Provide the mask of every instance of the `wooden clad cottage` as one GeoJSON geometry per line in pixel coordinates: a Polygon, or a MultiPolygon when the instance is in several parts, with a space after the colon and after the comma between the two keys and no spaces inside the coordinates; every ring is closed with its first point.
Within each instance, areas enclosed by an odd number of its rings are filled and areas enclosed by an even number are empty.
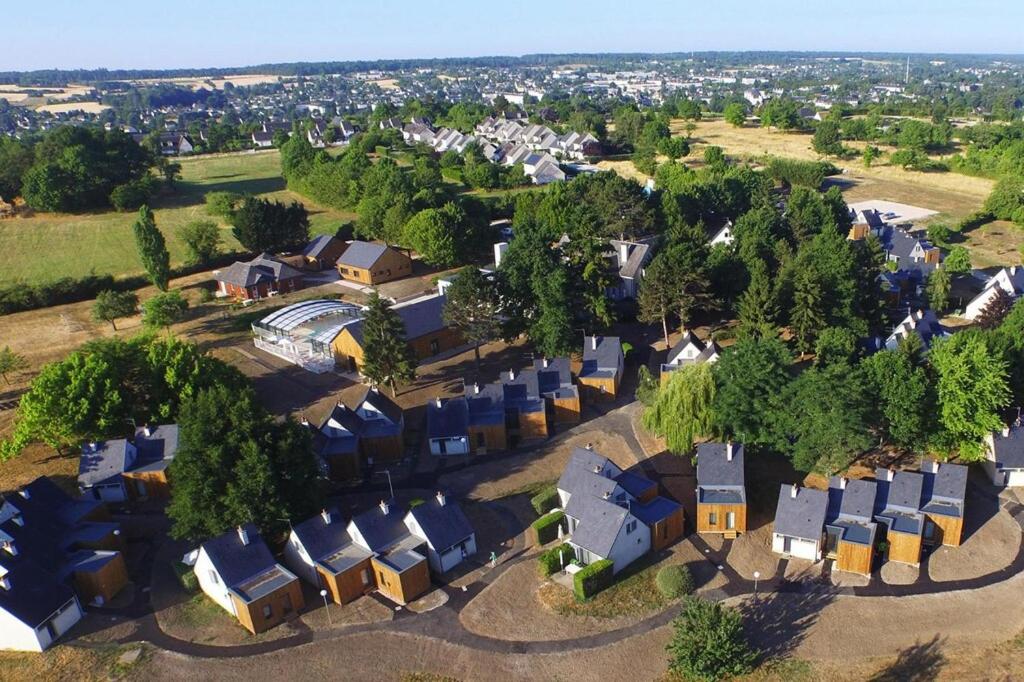
{"type": "Polygon", "coordinates": [[[168,499],[170,495],[170,482],[168,476],[168,469],[176,453],[178,445],[178,428],[176,424],[137,427],[133,439],[114,439],[106,441],[86,443],[83,447],[79,465],[78,486],[83,495],[107,502],[121,502],[148,499],[168,499]]]}
{"type": "Polygon", "coordinates": [[[619,337],[599,336],[584,336],[584,342],[582,364],[578,377],[578,382],[584,397],[594,402],[615,401],[624,370],[624,357],[619,337]]]}
{"type": "Polygon", "coordinates": [[[877,526],[874,520],[876,482],[864,480],[851,480],[841,477],[833,477],[829,482],[828,505],[825,523],[825,556],[835,560],[835,569],[865,575],[871,575],[877,526]]]}
{"type": "Polygon", "coordinates": [[[208,540],[200,546],[194,569],[200,588],[214,601],[238,619],[239,623],[253,634],[263,632],[294,616],[304,605],[304,598],[298,578],[275,560],[253,524],[247,524],[208,540]]]}
{"type": "Polygon", "coordinates": [[[709,442],[697,446],[697,529],[699,533],[722,533],[728,537],[734,537],[747,530],[747,501],[745,489],[744,456],[743,444],[709,442]]]}
{"type": "Polygon", "coordinates": [[[351,407],[339,401],[318,427],[314,428],[304,418],[303,425],[313,430],[314,450],[321,462],[321,466],[333,480],[348,480],[359,476],[364,462],[386,462],[398,460],[404,455],[404,414],[402,409],[375,387],[365,387],[351,407]]]}
{"type": "Polygon", "coordinates": [[[302,289],[304,285],[304,273],[264,252],[249,262],[236,262],[224,269],[213,272],[220,295],[240,300],[257,300],[281,293],[287,293],[302,289]]]}
{"type": "Polygon", "coordinates": [[[338,259],[348,247],[347,243],[331,235],[320,235],[311,241],[301,252],[306,268],[312,270],[319,271],[329,269],[334,267],[338,259]]]}
{"type": "Polygon", "coordinates": [[[345,250],[336,260],[336,265],[341,277],[346,280],[366,285],[374,285],[408,276],[412,273],[412,261],[407,255],[387,245],[359,240],[350,242],[345,250]]]}

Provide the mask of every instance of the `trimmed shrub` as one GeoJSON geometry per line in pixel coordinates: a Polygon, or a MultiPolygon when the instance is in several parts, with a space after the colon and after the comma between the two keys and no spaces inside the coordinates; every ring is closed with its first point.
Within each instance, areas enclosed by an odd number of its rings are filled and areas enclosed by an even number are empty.
{"type": "Polygon", "coordinates": [[[663,596],[669,599],[675,599],[692,593],[695,586],[693,577],[687,565],[671,565],[660,568],[655,579],[656,587],[663,596]]]}
{"type": "Polygon", "coordinates": [[[611,585],[613,581],[613,561],[604,558],[585,567],[574,575],[574,593],[578,601],[585,601],[611,585]]]}
{"type": "Polygon", "coordinates": [[[173,562],[173,569],[178,580],[184,589],[190,592],[196,592],[199,588],[198,579],[191,567],[190,567],[178,561],[173,562]]]}
{"type": "Polygon", "coordinates": [[[557,538],[558,529],[565,516],[563,512],[559,511],[547,514],[536,520],[531,526],[535,534],[537,544],[542,545],[546,544],[557,538]]]}
{"type": "Polygon", "coordinates": [[[574,557],[574,552],[570,545],[564,543],[543,552],[538,557],[539,569],[542,577],[548,577],[562,569],[562,554],[564,553],[566,563],[571,562],[574,557]]]}
{"type": "Polygon", "coordinates": [[[533,508],[538,515],[545,515],[559,505],[559,499],[557,489],[553,486],[543,490],[535,496],[531,498],[531,504],[533,508]]]}

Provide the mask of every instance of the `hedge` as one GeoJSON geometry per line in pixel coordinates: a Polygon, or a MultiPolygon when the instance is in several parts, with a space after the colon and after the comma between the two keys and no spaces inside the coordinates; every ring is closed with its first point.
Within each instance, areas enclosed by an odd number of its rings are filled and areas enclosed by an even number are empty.
{"type": "Polygon", "coordinates": [[[535,521],[531,526],[534,532],[538,544],[543,545],[557,538],[559,528],[564,516],[564,512],[556,511],[545,515],[535,521]]]}
{"type": "Polygon", "coordinates": [[[192,568],[178,561],[173,562],[173,569],[180,584],[189,592],[194,592],[199,589],[198,580],[192,568]]]}
{"type": "Polygon", "coordinates": [[[563,543],[542,553],[538,557],[538,561],[540,572],[543,577],[548,577],[554,573],[560,571],[562,567],[562,558],[561,553],[564,552],[566,564],[572,561],[575,555],[571,546],[565,543],[563,543]]]}
{"type": "Polygon", "coordinates": [[[655,579],[656,587],[663,596],[669,599],[674,599],[692,593],[694,588],[694,580],[690,571],[686,565],[670,565],[659,569],[655,579]]]}
{"type": "Polygon", "coordinates": [[[553,486],[546,488],[536,495],[531,498],[531,504],[536,513],[541,516],[546,514],[559,505],[559,499],[557,489],[553,486]]]}
{"type": "Polygon", "coordinates": [[[574,575],[574,593],[578,601],[585,601],[611,585],[613,581],[613,562],[607,559],[603,559],[586,566],[574,575]]]}

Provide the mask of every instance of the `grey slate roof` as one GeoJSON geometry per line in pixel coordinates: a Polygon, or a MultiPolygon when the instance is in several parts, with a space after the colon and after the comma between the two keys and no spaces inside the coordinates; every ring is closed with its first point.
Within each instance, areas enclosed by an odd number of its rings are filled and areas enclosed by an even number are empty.
{"type": "Polygon", "coordinates": [[[823,531],[828,505],[828,492],[806,488],[798,488],[796,498],[791,497],[792,485],[781,484],[774,524],[774,532],[783,535],[815,541],[820,539],[823,531]]]}
{"type": "Polygon", "coordinates": [[[655,523],[660,522],[680,509],[681,505],[676,502],[661,496],[657,496],[646,504],[634,503],[630,504],[630,512],[642,522],[650,526],[655,523]]]}
{"type": "Polygon", "coordinates": [[[922,495],[922,511],[957,517],[963,517],[968,471],[967,466],[947,463],[935,463],[924,460],[921,467],[924,480],[924,487],[922,495]],[[931,466],[936,466],[938,471],[931,472],[931,466]]]}
{"type": "Polygon", "coordinates": [[[993,435],[993,452],[996,464],[1000,469],[1015,469],[1024,468],[1024,425],[1017,424],[1010,428],[1005,436],[1001,432],[993,435]]]}
{"type": "Polygon", "coordinates": [[[624,471],[614,477],[615,482],[627,492],[634,497],[638,498],[653,488],[658,487],[655,482],[645,477],[629,471],[624,471]]]}
{"type": "Polygon", "coordinates": [[[128,466],[128,452],[130,446],[125,438],[95,442],[95,447],[91,444],[85,444],[80,457],[79,466],[78,483],[82,488],[90,487],[119,479],[128,466]]]}
{"type": "Polygon", "coordinates": [[[706,362],[715,356],[721,354],[721,349],[714,340],[706,344],[699,339],[696,335],[688,330],[671,349],[666,358],[666,365],[685,364],[700,364],[706,362]],[[698,351],[698,355],[691,360],[677,360],[684,349],[689,345],[693,345],[698,351]]]}
{"type": "Polygon", "coordinates": [[[247,262],[237,261],[217,274],[215,279],[240,287],[247,287],[262,283],[269,283],[304,277],[302,272],[265,253],[247,262]]]}
{"type": "Polygon", "coordinates": [[[572,536],[572,543],[603,558],[608,557],[617,536],[629,513],[627,509],[600,498],[588,495],[574,495],[570,500],[573,513],[566,512],[579,522],[572,536]]]}
{"type": "Polygon", "coordinates": [[[602,475],[597,472],[606,471],[613,477],[622,473],[622,469],[603,456],[591,450],[576,447],[573,451],[567,464],[557,484],[557,488],[566,492],[574,498],[577,494],[603,497],[605,493],[612,494],[617,484],[615,480],[602,475]]]}
{"type": "Polygon", "coordinates": [[[389,510],[386,516],[378,505],[352,518],[352,523],[356,527],[370,549],[381,553],[409,534],[403,520],[407,509],[393,500],[389,504],[389,510]]]}
{"type": "Polygon", "coordinates": [[[419,525],[429,542],[438,552],[442,552],[467,538],[474,533],[474,529],[459,504],[450,497],[446,497],[445,505],[441,505],[436,496],[431,496],[422,504],[413,507],[410,511],[411,515],[419,525]]]}
{"type": "Polygon", "coordinates": [[[743,445],[738,443],[732,443],[733,453],[731,461],[727,458],[728,443],[708,442],[697,445],[697,486],[715,487],[724,486],[745,486],[744,466],[745,454],[743,445]]]}
{"type": "Polygon", "coordinates": [[[348,247],[342,255],[335,261],[339,265],[344,265],[364,269],[368,269],[372,267],[386,251],[388,247],[382,244],[355,240],[349,243],[348,247]]]}
{"type": "Polygon", "coordinates": [[[203,542],[201,546],[209,557],[221,578],[228,588],[235,589],[253,578],[276,567],[276,562],[253,523],[242,525],[248,536],[249,542],[244,546],[236,529],[232,529],[220,535],[203,542]]]}
{"type": "Polygon", "coordinates": [[[441,407],[437,406],[436,401],[430,401],[427,405],[427,437],[431,439],[444,439],[458,437],[466,437],[469,421],[469,404],[464,396],[441,400],[441,407]]]}
{"type": "Polygon", "coordinates": [[[133,471],[153,471],[166,468],[177,452],[179,439],[179,429],[177,424],[168,424],[149,428],[149,435],[146,435],[146,427],[140,427],[136,429],[134,442],[138,455],[133,471]]]}
{"type": "Polygon", "coordinates": [[[605,336],[590,337],[584,336],[583,358],[580,377],[610,377],[614,376],[622,362],[623,354],[619,337],[605,336]]]}
{"type": "Polygon", "coordinates": [[[874,512],[876,493],[876,482],[870,481],[853,479],[846,482],[847,487],[843,488],[839,477],[832,477],[829,484],[830,502],[828,520],[832,520],[838,517],[844,517],[868,521],[872,518],[874,512]],[[832,505],[831,499],[836,492],[838,504],[832,505]]]}
{"type": "Polygon", "coordinates": [[[326,510],[330,523],[325,522],[323,514],[318,514],[292,527],[292,531],[299,540],[313,561],[319,561],[341,550],[345,545],[350,544],[351,540],[347,532],[347,525],[336,508],[326,510]]]}
{"type": "Polygon", "coordinates": [[[304,257],[317,258],[333,242],[338,240],[332,235],[320,235],[310,241],[301,253],[304,257]]]}
{"type": "MultiPolygon", "coordinates": [[[[412,340],[445,329],[445,324],[442,315],[446,297],[442,295],[433,295],[420,298],[404,303],[394,304],[391,308],[403,322],[406,340],[412,340]]],[[[361,319],[345,326],[360,346],[363,342],[362,332],[363,322],[361,319]]]]}

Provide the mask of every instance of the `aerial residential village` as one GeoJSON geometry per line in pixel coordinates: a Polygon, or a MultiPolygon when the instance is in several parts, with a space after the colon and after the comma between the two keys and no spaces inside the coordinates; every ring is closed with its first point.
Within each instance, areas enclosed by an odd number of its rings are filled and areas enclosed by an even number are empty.
{"type": "MultiPolygon", "coordinates": [[[[666,645],[693,609],[705,608],[748,655],[699,679],[721,679],[787,660],[840,661],[911,656],[952,622],[950,647],[1005,618],[991,645],[1017,635],[1024,513],[1024,265],[1011,247],[983,260],[963,235],[999,217],[1004,234],[1019,230],[989,202],[950,228],[948,209],[862,181],[860,148],[813,161],[751,160],[705,144],[703,157],[659,153],[643,178],[604,164],[642,154],[643,143],[603,132],[629,119],[596,106],[586,116],[543,115],[551,97],[616,101],[643,113],[682,100],[717,122],[722,99],[742,107],[737,129],[755,131],[772,99],[798,103],[807,148],[833,110],[916,101],[945,86],[967,97],[1018,65],[927,60],[913,85],[901,81],[902,62],[888,68],[857,58],[750,55],[739,63],[699,56],[588,64],[430,65],[274,76],[104,81],[71,95],[52,83],[0,107],[0,132],[23,141],[66,125],[124,131],[158,157],[179,157],[187,176],[150,195],[152,202],[190,202],[225,221],[240,246],[161,274],[142,256],[146,293],[107,313],[96,295],[4,309],[12,320],[42,315],[73,341],[44,356],[19,337],[0,334],[0,368],[11,387],[1,395],[0,649],[27,652],[114,647],[121,672],[183,654],[193,662],[335,648],[343,679],[378,679],[416,672],[447,674],[443,656],[382,647],[376,661],[367,637],[419,638],[487,655],[539,657],[607,650],[608,679],[662,679],[666,645]],[[401,214],[405,232],[369,226],[368,192],[339,213],[290,162],[337,167],[365,155],[359,186],[379,167],[438,169],[439,185],[454,185],[450,155],[475,155],[517,177],[504,186],[453,190],[414,184],[401,214]],[[222,214],[194,172],[209,150],[243,166],[273,157],[271,192],[286,192],[291,209],[241,190],[222,214]],[[298,232],[253,242],[241,218],[260,205],[302,212],[298,232]],[[117,103],[125,91],[145,90],[155,103],[161,89],[195,101],[130,109],[117,103]],[[427,239],[412,228],[447,211],[463,216],[427,239]],[[229,120],[235,137],[226,148],[209,142],[229,120]],[[446,104],[425,111],[405,105],[428,97],[446,104]],[[441,258],[432,249],[446,237],[455,246],[441,258]],[[46,111],[47,92],[70,106],[46,111]],[[445,109],[472,102],[461,121],[445,109]],[[469,227],[475,200],[486,212],[469,227]]],[[[0,228],[35,219],[32,201],[0,194],[14,214],[0,228]]],[[[532,668],[526,663],[507,678],[569,677],[571,667],[532,668]]],[[[682,105],[660,138],[698,140],[682,130],[682,105]]],[[[931,679],[934,671],[894,668],[885,679],[931,679]]],[[[992,104],[981,100],[963,115],[986,116],[992,104]]],[[[154,218],[143,204],[135,235],[154,218]]]]}

